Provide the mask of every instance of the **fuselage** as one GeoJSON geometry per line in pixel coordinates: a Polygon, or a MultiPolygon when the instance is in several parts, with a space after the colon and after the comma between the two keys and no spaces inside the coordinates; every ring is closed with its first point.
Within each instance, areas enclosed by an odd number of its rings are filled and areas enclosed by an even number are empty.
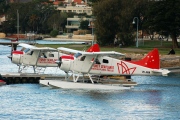
{"type": "Polygon", "coordinates": [[[60,54],[62,53],[54,52],[49,52],[45,51],[47,52],[39,51],[34,51],[28,48],[28,49],[23,50],[19,51],[13,51],[12,54],[12,63],[16,64],[20,64],[33,66],[46,67],[55,67],[59,66],[54,62],[58,60],[58,56],[62,55],[60,54]]]}
{"type": "Polygon", "coordinates": [[[155,74],[153,71],[158,69],[153,69],[135,64],[131,63],[128,61],[120,60],[112,57],[104,56],[100,56],[95,59],[95,56],[91,55],[89,56],[79,56],[74,58],[74,60],[70,59],[68,59],[62,60],[62,64],[60,68],[61,69],[67,72],[70,71],[74,71],[78,73],[82,73],[84,74],[88,73],[90,74],[107,75],[161,75],[161,73],[156,72],[155,74]]]}

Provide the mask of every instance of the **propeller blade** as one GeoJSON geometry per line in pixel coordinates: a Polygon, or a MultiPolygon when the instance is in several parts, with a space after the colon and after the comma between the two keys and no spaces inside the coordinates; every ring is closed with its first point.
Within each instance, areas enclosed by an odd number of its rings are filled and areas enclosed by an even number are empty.
{"type": "Polygon", "coordinates": [[[62,58],[60,56],[59,60],[55,61],[56,64],[57,62],[59,69],[61,66],[62,62],[62,58]]]}

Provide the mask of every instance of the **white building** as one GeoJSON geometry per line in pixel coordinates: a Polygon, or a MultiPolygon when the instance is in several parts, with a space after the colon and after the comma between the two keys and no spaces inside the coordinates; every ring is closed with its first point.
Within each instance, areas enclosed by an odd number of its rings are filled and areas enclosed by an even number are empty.
{"type": "Polygon", "coordinates": [[[61,7],[57,7],[57,10],[60,10],[62,12],[74,12],[79,14],[80,13],[86,13],[88,15],[92,15],[92,8],[88,6],[84,5],[79,5],[75,6],[71,6],[61,7]]]}
{"type": "Polygon", "coordinates": [[[77,17],[79,16],[74,16],[74,18],[67,18],[67,25],[66,26],[67,32],[71,32],[75,30],[78,30],[80,26],[80,23],[83,19],[84,22],[85,20],[92,21],[92,18],[84,18],[86,17],[82,18],[77,17]]]}

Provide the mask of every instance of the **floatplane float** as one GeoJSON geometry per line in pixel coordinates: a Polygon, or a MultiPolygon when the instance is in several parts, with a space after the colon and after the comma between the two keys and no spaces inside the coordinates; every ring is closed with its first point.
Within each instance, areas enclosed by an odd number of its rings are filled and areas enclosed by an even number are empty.
{"type": "Polygon", "coordinates": [[[80,51],[72,49],[61,47],[58,48],[58,51],[62,52],[68,52],[71,54],[61,55],[59,58],[56,62],[58,64],[59,68],[65,72],[65,79],[61,80],[40,80],[40,85],[51,86],[60,88],[73,89],[101,89],[112,90],[112,89],[116,90],[129,89],[138,84],[136,84],[136,83],[131,80],[123,80],[111,78],[111,77],[118,76],[123,76],[142,75],[146,75],[150,76],[157,75],[167,76],[170,71],[166,69],[160,69],[160,64],[158,48],[157,50],[156,48],[150,52],[142,59],[138,61],[131,61],[121,60],[115,57],[120,57],[124,56],[124,54],[112,51],[106,51],[104,52],[100,51],[99,45],[97,44],[92,45],[87,51],[80,51]]]}

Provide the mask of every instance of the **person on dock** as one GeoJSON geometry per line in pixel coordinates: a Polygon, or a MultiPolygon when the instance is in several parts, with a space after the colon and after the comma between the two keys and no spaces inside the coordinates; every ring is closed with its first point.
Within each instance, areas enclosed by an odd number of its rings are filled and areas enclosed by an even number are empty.
{"type": "Polygon", "coordinates": [[[116,47],[118,43],[118,39],[116,34],[114,41],[114,47],[116,47]]]}
{"type": "Polygon", "coordinates": [[[174,55],[175,53],[174,49],[172,47],[168,54],[169,55],[174,55]]]}

